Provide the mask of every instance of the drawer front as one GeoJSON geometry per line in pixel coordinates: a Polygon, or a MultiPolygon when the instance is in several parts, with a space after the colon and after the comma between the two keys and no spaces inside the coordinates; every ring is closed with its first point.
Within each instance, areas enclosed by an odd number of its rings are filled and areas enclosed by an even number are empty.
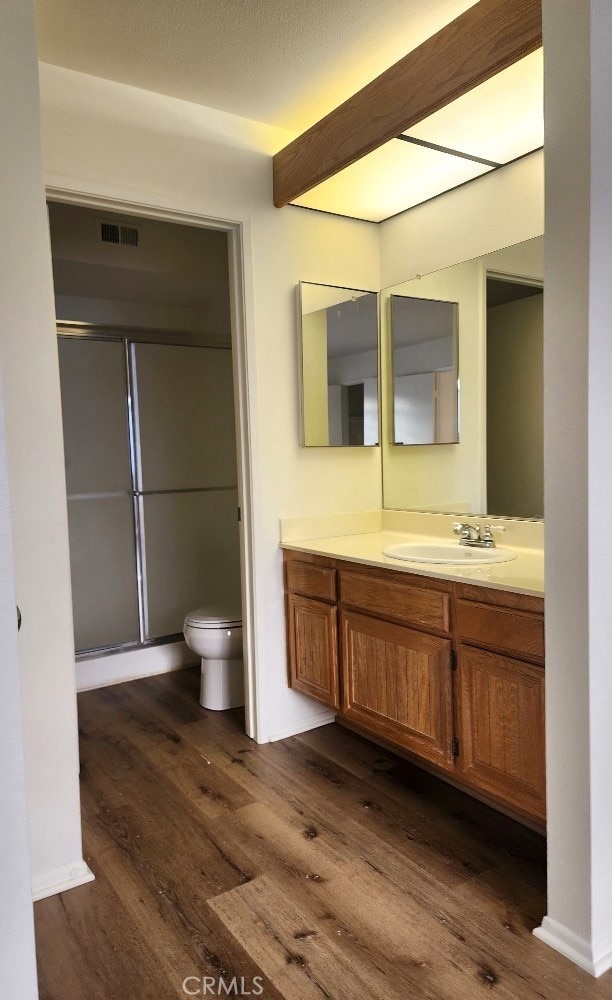
{"type": "Polygon", "coordinates": [[[483,586],[456,582],[455,587],[456,598],[483,604],[542,615],[544,614],[544,598],[520,593],[511,592],[483,586]]]}
{"type": "Polygon", "coordinates": [[[341,601],[345,605],[399,622],[447,633],[450,628],[450,594],[428,589],[426,585],[417,587],[411,585],[400,579],[396,581],[343,571],[340,575],[340,587],[341,601]]]}
{"type": "Polygon", "coordinates": [[[543,616],[505,608],[499,608],[470,601],[460,600],[457,603],[457,622],[458,636],[461,641],[489,647],[533,659],[544,661],[544,621],[543,616]]]}
{"type": "Polygon", "coordinates": [[[336,601],[336,569],[298,560],[291,560],[286,563],[286,574],[287,590],[308,596],[332,602],[336,601]]]}

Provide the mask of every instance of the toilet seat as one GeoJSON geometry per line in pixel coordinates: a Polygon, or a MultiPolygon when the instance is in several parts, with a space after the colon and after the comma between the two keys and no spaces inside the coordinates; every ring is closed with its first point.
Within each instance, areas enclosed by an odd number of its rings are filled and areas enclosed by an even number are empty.
{"type": "Polygon", "coordinates": [[[185,625],[193,628],[206,629],[235,628],[242,625],[242,618],[240,613],[236,613],[236,609],[231,609],[229,613],[211,606],[196,609],[188,613],[185,618],[185,625]]]}

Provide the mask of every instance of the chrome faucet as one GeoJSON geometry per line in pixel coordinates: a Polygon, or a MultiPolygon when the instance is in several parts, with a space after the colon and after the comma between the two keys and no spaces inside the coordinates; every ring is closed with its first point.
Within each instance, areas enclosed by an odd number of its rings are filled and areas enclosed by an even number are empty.
{"type": "MultiPolygon", "coordinates": [[[[459,544],[472,547],[488,548],[497,547],[493,535],[493,530],[489,524],[486,524],[482,532],[479,522],[475,526],[465,522],[457,522],[453,524],[452,529],[454,534],[460,536],[460,540],[459,544]]],[[[494,530],[505,530],[502,528],[497,528],[494,530]]]]}

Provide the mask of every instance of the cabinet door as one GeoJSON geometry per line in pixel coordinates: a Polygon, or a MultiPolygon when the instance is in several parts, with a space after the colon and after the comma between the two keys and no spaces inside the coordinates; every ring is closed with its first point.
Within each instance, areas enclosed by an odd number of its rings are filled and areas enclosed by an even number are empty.
{"type": "Polygon", "coordinates": [[[541,821],[545,819],[545,764],[544,669],[511,658],[462,645],[459,658],[461,721],[459,766],[462,780],[510,807],[541,821]]]}
{"type": "Polygon", "coordinates": [[[335,709],[339,709],[339,672],[338,657],[337,612],[335,606],[289,593],[288,600],[289,657],[290,686],[314,698],[335,709]]]}
{"type": "Polygon", "coordinates": [[[451,641],[351,612],[342,612],[343,717],[446,770],[452,770],[454,766],[453,751],[451,652],[451,641]]]}

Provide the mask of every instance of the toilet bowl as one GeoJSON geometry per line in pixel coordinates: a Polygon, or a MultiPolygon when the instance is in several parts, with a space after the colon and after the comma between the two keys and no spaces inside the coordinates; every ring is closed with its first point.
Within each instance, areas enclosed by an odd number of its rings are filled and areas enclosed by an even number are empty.
{"type": "Polygon", "coordinates": [[[189,648],[201,657],[200,704],[206,709],[221,710],[242,706],[244,702],[242,623],[240,612],[209,606],[187,613],[184,623],[183,634],[189,648]]]}

